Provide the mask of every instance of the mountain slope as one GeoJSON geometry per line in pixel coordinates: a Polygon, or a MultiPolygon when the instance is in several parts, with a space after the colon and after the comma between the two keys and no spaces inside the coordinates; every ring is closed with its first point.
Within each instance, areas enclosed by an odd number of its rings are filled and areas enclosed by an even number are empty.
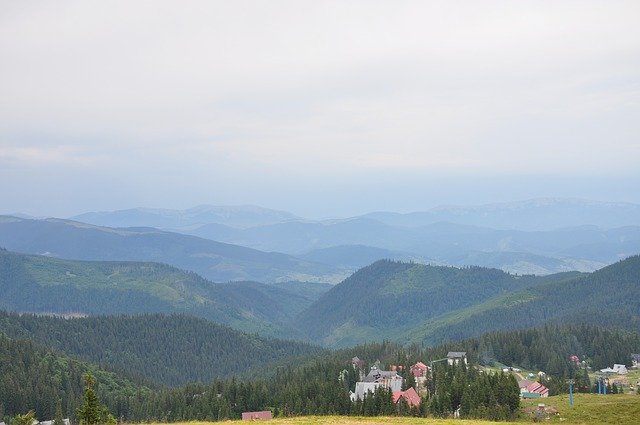
{"type": "Polygon", "coordinates": [[[514,291],[531,284],[532,277],[518,278],[498,270],[472,267],[462,269],[450,267],[431,266],[382,260],[360,270],[330,290],[299,316],[298,325],[312,338],[316,338],[329,345],[345,346],[373,339],[391,338],[402,329],[411,328],[415,323],[468,306],[472,306],[500,294],[514,291]]]}
{"type": "Polygon", "coordinates": [[[310,261],[326,264],[341,268],[356,269],[362,268],[379,260],[387,259],[407,261],[414,260],[423,260],[414,255],[397,251],[361,245],[342,245],[332,247],[313,250],[297,257],[310,261]]]}
{"type": "Polygon", "coordinates": [[[447,315],[424,321],[398,337],[405,342],[437,343],[448,339],[460,339],[481,334],[488,331],[516,329],[540,325],[546,323],[584,323],[638,329],[640,325],[640,256],[634,256],[592,273],[579,275],[567,274],[552,276],[515,293],[498,296],[483,303],[454,311],[447,315]]]}
{"type": "Polygon", "coordinates": [[[31,220],[0,216],[0,246],[16,251],[80,260],[141,261],[162,262],[195,272],[209,279],[219,281],[242,280],[252,280],[265,282],[298,280],[305,281],[330,281],[341,275],[333,267],[305,261],[285,254],[261,251],[186,235],[149,228],[116,229],[57,219],[31,220]]]}
{"type": "Polygon", "coordinates": [[[292,335],[292,329],[286,324],[313,301],[313,297],[299,294],[279,287],[252,282],[238,282],[222,284],[210,282],[191,272],[186,272],[164,264],[141,262],[108,262],[64,260],[49,257],[14,253],[0,249],[0,308],[14,311],[60,313],[101,314],[174,313],[187,313],[232,326],[239,329],[270,335],[292,335]]]}
{"type": "Polygon", "coordinates": [[[362,269],[326,293],[299,316],[298,324],[311,337],[331,346],[346,346],[368,341],[387,339],[404,343],[433,344],[481,335],[486,332],[526,328],[549,323],[585,323],[634,329],[640,327],[640,256],[634,256],[592,273],[569,272],[540,277],[510,275],[495,269],[439,267],[388,261],[380,261],[362,269]]]}
{"type": "Polygon", "coordinates": [[[297,342],[263,338],[247,334],[197,318],[175,315],[106,316],[70,319],[0,313],[0,331],[13,338],[28,338],[40,345],[50,347],[67,355],[104,366],[158,384],[175,386],[193,382],[208,383],[214,379],[242,375],[246,376],[255,375],[258,369],[267,370],[273,365],[297,356],[313,356],[322,352],[319,347],[297,342]]]}

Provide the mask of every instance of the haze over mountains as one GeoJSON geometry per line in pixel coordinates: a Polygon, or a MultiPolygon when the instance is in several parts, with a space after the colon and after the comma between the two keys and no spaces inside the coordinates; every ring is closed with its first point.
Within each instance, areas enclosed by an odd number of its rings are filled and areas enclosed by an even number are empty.
{"type": "Polygon", "coordinates": [[[247,271],[248,264],[238,266],[232,261],[219,265],[188,265],[191,260],[178,263],[161,257],[139,257],[134,260],[163,261],[196,271],[213,280],[242,279],[261,280],[307,280],[336,282],[350,273],[381,258],[453,265],[481,265],[521,274],[546,274],[572,270],[592,271],[640,251],[640,204],[601,202],[574,199],[535,199],[527,201],[466,207],[438,207],[427,211],[404,214],[385,212],[376,212],[344,219],[317,220],[303,219],[286,212],[251,206],[226,207],[214,206],[201,206],[186,210],[149,209],[144,208],[107,212],[86,213],[72,218],[99,226],[128,227],[153,227],[262,251],[284,253],[303,261],[297,266],[278,264],[268,276],[261,277],[258,270],[247,271]],[[318,263],[324,264],[325,270],[318,269],[318,263]]]}
{"type": "Polygon", "coordinates": [[[111,228],[58,219],[48,219],[34,220],[0,216],[0,247],[26,253],[43,254],[55,257],[80,260],[147,261],[161,262],[195,272],[206,278],[217,281],[255,280],[265,282],[297,280],[308,281],[337,282],[347,274],[338,272],[334,267],[308,261],[280,253],[265,252],[178,233],[163,231],[148,227],[142,228],[111,228]]]}
{"type": "Polygon", "coordinates": [[[434,343],[450,338],[466,338],[499,328],[573,319],[590,322],[592,316],[619,326],[637,323],[640,239],[637,205],[566,200],[541,200],[463,209],[441,209],[415,214],[374,213],[353,218],[316,221],[301,219],[288,213],[255,207],[199,207],[185,211],[143,209],[85,214],[83,220],[96,220],[97,224],[55,218],[35,219],[0,216],[0,248],[0,281],[3,291],[0,308],[22,312],[101,314],[172,313],[190,314],[246,331],[318,342],[328,346],[346,346],[384,338],[406,342],[434,343]],[[538,218],[539,231],[517,229],[520,215],[538,218]],[[598,306],[609,305],[617,299],[626,319],[598,311],[598,306]],[[469,223],[499,222],[514,229],[494,229],[469,223]],[[544,309],[530,315],[518,316],[518,307],[544,309]],[[462,223],[429,220],[457,217],[462,223]],[[558,309],[557,305],[572,300],[566,308],[558,309]],[[572,219],[573,227],[559,227],[572,219]]]}

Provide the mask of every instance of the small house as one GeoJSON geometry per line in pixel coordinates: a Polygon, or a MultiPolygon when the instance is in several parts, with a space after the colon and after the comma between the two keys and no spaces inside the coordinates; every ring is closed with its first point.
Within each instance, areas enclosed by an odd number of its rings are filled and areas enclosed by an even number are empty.
{"type": "Polygon", "coordinates": [[[400,391],[402,386],[403,380],[402,376],[398,375],[397,371],[386,371],[378,369],[373,366],[369,373],[363,380],[365,382],[375,382],[380,384],[384,387],[391,389],[393,391],[400,391]]]}
{"type": "Polygon", "coordinates": [[[362,360],[358,357],[356,356],[352,358],[351,362],[354,369],[363,369],[364,367],[364,360],[362,360]]]}
{"type": "Polygon", "coordinates": [[[385,371],[379,369],[374,365],[367,376],[363,378],[361,382],[356,382],[355,392],[351,396],[351,400],[363,399],[369,393],[373,393],[379,387],[389,388],[392,392],[401,390],[403,382],[403,378],[395,371],[385,371]]]}
{"type": "Polygon", "coordinates": [[[381,384],[377,382],[356,382],[355,392],[351,393],[350,397],[352,401],[360,400],[364,400],[364,399],[369,393],[373,394],[377,388],[381,387],[381,384]]]}
{"type": "Polygon", "coordinates": [[[463,362],[466,366],[467,362],[466,352],[448,352],[447,357],[447,361],[449,365],[460,364],[458,363],[463,362]]]}
{"type": "Polygon", "coordinates": [[[397,391],[392,393],[393,401],[396,405],[402,399],[404,399],[410,407],[419,407],[421,402],[421,398],[413,387],[412,387],[404,391],[397,391]]]}
{"type": "Polygon", "coordinates": [[[620,375],[623,375],[628,373],[626,366],[627,365],[621,364],[614,364],[613,368],[614,373],[616,373],[620,375]]]}
{"type": "Polygon", "coordinates": [[[258,411],[254,412],[243,412],[242,415],[242,420],[270,420],[273,418],[272,413],[271,411],[258,411]]]}
{"type": "Polygon", "coordinates": [[[634,368],[640,368],[640,354],[631,354],[632,366],[634,368]]]}
{"type": "Polygon", "coordinates": [[[410,371],[415,378],[427,377],[426,376],[428,372],[428,366],[421,362],[419,362],[412,366],[410,371]]]}
{"type": "Polygon", "coordinates": [[[521,397],[524,398],[534,398],[549,397],[549,389],[543,385],[538,382],[527,380],[519,380],[518,383],[520,389],[521,397]]]}

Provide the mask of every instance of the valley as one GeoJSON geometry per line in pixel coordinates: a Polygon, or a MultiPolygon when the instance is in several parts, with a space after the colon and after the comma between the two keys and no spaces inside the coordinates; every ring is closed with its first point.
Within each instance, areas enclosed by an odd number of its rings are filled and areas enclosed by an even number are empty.
{"type": "Polygon", "coordinates": [[[312,423],[359,420],[324,415],[375,416],[388,414],[440,416],[471,395],[450,384],[452,376],[468,381],[470,388],[492,388],[502,407],[487,409],[487,401],[465,401],[464,417],[524,420],[509,398],[517,377],[499,378],[504,390],[478,377],[478,371],[497,377],[502,367],[524,367],[528,371],[545,370],[551,394],[565,394],[567,377],[583,378],[582,371],[567,360],[575,353],[589,360],[588,367],[600,369],[621,362],[630,365],[630,354],[640,352],[640,286],[640,256],[623,254],[635,251],[637,228],[630,226],[605,230],[590,226],[556,230],[496,230],[464,224],[434,223],[418,227],[397,226],[398,216],[383,216],[387,223],[368,217],[313,223],[280,211],[240,209],[236,218],[228,209],[200,207],[185,214],[154,210],[82,216],[103,225],[58,219],[39,219],[2,216],[0,225],[0,307],[0,335],[4,338],[7,380],[39,373],[47,367],[70,383],[42,382],[38,396],[30,386],[17,398],[5,398],[0,410],[17,413],[28,403],[50,417],[56,407],[46,400],[60,398],[67,413],[80,397],[80,375],[94,373],[102,399],[112,412],[127,420],[220,420],[239,417],[243,410],[268,408],[278,416],[289,416],[312,423]],[[356,383],[371,368],[395,368],[402,381],[415,386],[408,371],[414,362],[439,362],[449,353],[465,353],[470,368],[440,368],[419,391],[425,408],[407,408],[388,402],[383,391],[370,403],[348,401],[356,383]],[[227,243],[189,234],[207,219],[217,221],[200,225],[229,236],[227,243]],[[523,274],[508,271],[507,262],[535,265],[541,273],[523,274]],[[37,358],[23,363],[12,356],[31,349],[37,358]],[[363,358],[362,373],[348,365],[350,358],[363,358]],[[171,230],[147,227],[144,222],[177,227],[171,230]],[[134,224],[138,227],[107,227],[103,224],[134,224]],[[435,397],[437,387],[449,398],[435,397]],[[339,375],[343,385],[332,384],[339,375]],[[276,242],[271,247],[258,241],[276,242]]]}

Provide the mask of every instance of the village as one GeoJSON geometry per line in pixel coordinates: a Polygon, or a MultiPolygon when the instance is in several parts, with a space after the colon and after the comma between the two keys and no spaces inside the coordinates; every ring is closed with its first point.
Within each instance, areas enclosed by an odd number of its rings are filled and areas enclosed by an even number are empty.
{"type": "MultiPolygon", "coordinates": [[[[372,394],[379,388],[386,388],[392,391],[393,401],[396,405],[403,399],[409,407],[419,407],[423,397],[427,396],[428,392],[427,384],[435,364],[446,361],[449,366],[463,363],[466,367],[468,363],[466,352],[448,352],[447,357],[431,361],[429,366],[423,362],[418,362],[411,366],[409,372],[415,381],[415,386],[403,389],[405,380],[401,375],[403,366],[391,365],[388,370],[380,370],[379,362],[375,362],[366,376],[363,371],[365,362],[356,356],[352,358],[351,363],[354,369],[360,371],[360,379],[355,386],[355,390],[350,392],[351,401],[363,400],[368,395],[372,394]]],[[[637,372],[634,374],[635,382],[627,377],[629,371],[625,364],[615,364],[610,368],[601,369],[590,374],[591,381],[597,385],[599,394],[605,394],[613,388],[619,388],[622,393],[624,388],[631,392],[635,392],[640,386],[640,354],[631,354],[631,368],[637,372]]],[[[548,378],[546,373],[540,370],[536,373],[530,372],[525,377],[521,369],[514,367],[504,367],[499,369],[491,368],[481,368],[481,371],[488,371],[510,373],[516,377],[520,391],[520,398],[527,399],[545,398],[550,395],[549,388],[543,384],[548,378]]],[[[568,359],[579,368],[591,369],[577,356],[573,355],[568,359]]]]}

